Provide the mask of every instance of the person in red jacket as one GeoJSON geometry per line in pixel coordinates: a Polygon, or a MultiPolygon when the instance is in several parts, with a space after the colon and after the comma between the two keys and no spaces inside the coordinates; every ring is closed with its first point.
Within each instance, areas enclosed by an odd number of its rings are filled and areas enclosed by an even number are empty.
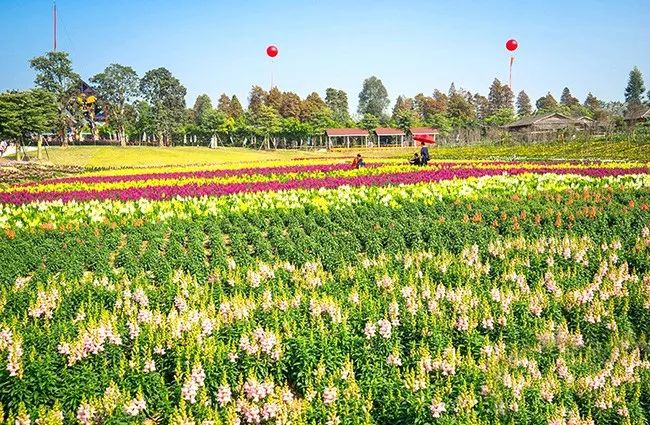
{"type": "Polygon", "coordinates": [[[354,159],[352,163],[352,166],[356,169],[358,169],[365,166],[365,163],[362,158],[361,154],[358,154],[354,159]]]}

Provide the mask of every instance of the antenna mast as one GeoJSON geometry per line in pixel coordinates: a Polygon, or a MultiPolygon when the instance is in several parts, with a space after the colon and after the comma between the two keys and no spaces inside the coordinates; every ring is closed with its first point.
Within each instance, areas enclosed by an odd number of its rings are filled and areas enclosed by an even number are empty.
{"type": "Polygon", "coordinates": [[[53,5],[53,51],[56,51],[57,47],[57,14],[56,3],[54,0],[53,5]]]}

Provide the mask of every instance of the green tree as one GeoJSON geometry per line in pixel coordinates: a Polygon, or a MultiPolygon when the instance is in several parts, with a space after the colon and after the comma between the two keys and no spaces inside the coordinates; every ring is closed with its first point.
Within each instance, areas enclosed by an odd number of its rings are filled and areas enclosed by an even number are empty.
{"type": "Polygon", "coordinates": [[[363,128],[369,131],[371,131],[379,127],[380,125],[380,121],[378,117],[373,114],[367,113],[363,115],[362,119],[359,124],[360,124],[361,128],[363,128]]]}
{"type": "Polygon", "coordinates": [[[641,72],[636,65],[630,73],[627,86],[625,90],[625,102],[626,100],[628,114],[635,114],[643,109],[643,102],[642,100],[645,90],[643,77],[641,72]]]}
{"type": "Polygon", "coordinates": [[[196,99],[194,105],[192,109],[192,116],[193,120],[196,125],[200,125],[204,118],[205,114],[213,110],[211,98],[206,94],[200,94],[196,99]]]}
{"type": "Polygon", "coordinates": [[[21,160],[21,152],[20,147],[33,137],[37,137],[40,157],[40,148],[41,134],[47,132],[56,127],[59,115],[55,97],[51,92],[40,88],[27,91],[17,92],[6,92],[0,94],[0,137],[15,141],[17,148],[17,159],[21,160]]]}
{"type": "Polygon", "coordinates": [[[439,113],[446,114],[448,109],[449,97],[444,93],[436,89],[433,94],[433,101],[431,105],[432,111],[435,114],[439,113]]]}
{"type": "Polygon", "coordinates": [[[568,87],[564,87],[560,100],[560,104],[569,108],[573,108],[580,105],[580,104],[579,100],[572,95],[568,87]]]}
{"type": "Polygon", "coordinates": [[[441,113],[435,113],[427,123],[429,125],[434,128],[438,129],[443,136],[449,134],[452,129],[452,125],[451,121],[445,114],[441,113]]]}
{"type": "Polygon", "coordinates": [[[273,107],[276,111],[280,111],[282,103],[282,99],[283,95],[281,91],[277,87],[273,87],[269,92],[266,98],[266,105],[273,107]]]}
{"type": "Polygon", "coordinates": [[[218,101],[217,105],[217,109],[224,114],[229,117],[232,117],[232,102],[231,98],[224,93],[222,93],[219,98],[218,101]]]}
{"type": "Polygon", "coordinates": [[[526,92],[522,90],[518,94],[516,102],[517,110],[517,115],[521,117],[532,115],[533,112],[530,98],[526,93],[526,92]]]}
{"type": "Polygon", "coordinates": [[[332,88],[327,88],[326,93],[325,102],[328,108],[332,110],[334,120],[339,124],[344,124],[350,120],[348,97],[345,91],[332,88]]]}
{"type": "Polygon", "coordinates": [[[155,127],[159,137],[159,146],[171,145],[172,139],[172,135],[181,127],[185,106],[185,102],[186,88],[166,68],[157,68],[146,73],[140,82],[140,89],[143,95],[149,102],[152,106],[155,127]]]}
{"type": "Polygon", "coordinates": [[[549,91],[546,96],[540,97],[536,102],[537,113],[556,112],[558,109],[559,104],[549,91]]]}
{"type": "Polygon", "coordinates": [[[333,113],[330,109],[325,106],[316,110],[309,120],[307,124],[311,130],[311,135],[317,135],[319,136],[323,134],[327,128],[335,127],[336,123],[333,117],[333,113]]]}
{"type": "Polygon", "coordinates": [[[419,119],[418,115],[414,110],[405,108],[406,109],[400,109],[394,117],[395,125],[406,133],[410,128],[419,126],[419,119]]]}
{"type": "Polygon", "coordinates": [[[248,101],[249,101],[248,108],[248,112],[254,116],[258,115],[262,106],[266,104],[268,93],[259,86],[252,86],[249,96],[248,101]]]}
{"type": "Polygon", "coordinates": [[[472,103],[474,106],[476,116],[478,120],[483,121],[488,116],[489,106],[488,98],[484,96],[477,93],[473,96],[472,103]]]}
{"type": "Polygon", "coordinates": [[[275,136],[280,132],[281,128],[282,120],[276,109],[268,105],[261,105],[258,112],[255,122],[256,127],[259,134],[263,135],[265,140],[267,149],[270,148],[270,142],[272,137],[275,146],[275,136]]]}
{"type": "Polygon", "coordinates": [[[300,96],[293,92],[284,92],[282,98],[282,104],[279,111],[282,117],[287,118],[294,118],[298,119],[300,118],[302,102],[300,96]]]}
{"type": "Polygon", "coordinates": [[[605,121],[607,118],[607,114],[604,108],[603,102],[601,101],[590,92],[587,96],[584,103],[584,107],[588,110],[592,118],[597,121],[605,121]]]}
{"type": "Polygon", "coordinates": [[[244,115],[244,110],[241,103],[237,97],[236,95],[233,95],[231,99],[230,108],[230,116],[236,120],[241,119],[244,115]]]}
{"type": "Polygon", "coordinates": [[[135,112],[134,133],[145,142],[148,138],[148,135],[154,134],[156,130],[154,123],[155,119],[153,111],[150,104],[146,101],[140,100],[141,101],[136,101],[134,106],[135,112]]]}
{"type": "Polygon", "coordinates": [[[103,72],[97,74],[90,79],[90,82],[94,84],[99,100],[108,107],[107,121],[113,127],[119,129],[118,134],[118,139],[123,147],[127,144],[125,107],[139,95],[139,79],[137,73],[131,67],[118,64],[111,64],[105,68],[103,72]]]}
{"type": "Polygon", "coordinates": [[[457,125],[463,126],[467,125],[476,120],[476,116],[475,109],[462,92],[454,88],[454,89],[450,97],[449,95],[448,112],[449,117],[456,121],[457,125]]]}
{"type": "Polygon", "coordinates": [[[327,108],[326,104],[322,99],[316,92],[313,92],[307,96],[301,105],[301,114],[300,114],[302,122],[307,122],[311,121],[311,119],[317,112],[327,108]]]}
{"type": "Polygon", "coordinates": [[[415,112],[415,104],[413,99],[399,95],[397,99],[393,110],[392,117],[395,121],[401,112],[408,111],[415,112]]]}
{"type": "Polygon", "coordinates": [[[359,95],[358,113],[362,115],[371,114],[380,119],[384,118],[384,113],[389,104],[388,93],[381,80],[375,76],[371,76],[364,81],[362,90],[359,95]]]}
{"type": "Polygon", "coordinates": [[[516,119],[514,112],[511,108],[504,108],[499,110],[495,113],[486,118],[485,121],[488,125],[497,126],[502,126],[514,122],[516,119]]]}
{"type": "Polygon", "coordinates": [[[43,56],[36,57],[30,60],[30,65],[36,72],[35,84],[40,87],[53,94],[59,115],[57,121],[59,124],[58,128],[63,146],[67,146],[68,141],[65,135],[66,123],[69,127],[74,128],[76,123],[67,117],[73,114],[68,114],[67,111],[73,103],[80,88],[81,79],[78,74],[74,71],[68,53],[67,52],[49,52],[43,56]]]}
{"type": "Polygon", "coordinates": [[[513,105],[514,95],[509,86],[501,83],[499,79],[495,78],[490,88],[488,96],[489,110],[489,115],[494,115],[498,111],[502,109],[511,109],[512,111],[513,105]]]}

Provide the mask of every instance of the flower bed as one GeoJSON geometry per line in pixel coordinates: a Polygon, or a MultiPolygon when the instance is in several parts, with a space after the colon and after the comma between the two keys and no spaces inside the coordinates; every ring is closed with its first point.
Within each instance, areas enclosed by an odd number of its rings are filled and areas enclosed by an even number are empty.
{"type": "MultiPolygon", "coordinates": [[[[317,179],[292,170],[220,176],[255,180],[221,185],[252,185],[247,190],[196,197],[216,183],[194,184],[187,196],[170,199],[52,200],[0,206],[0,251],[4,260],[0,275],[0,407],[8,423],[41,423],[304,424],[365,423],[388,424],[558,424],[645,423],[650,416],[650,366],[648,354],[650,323],[650,174],[638,165],[465,163],[448,163],[425,169],[398,169],[384,165],[347,177],[345,169],[318,169],[317,179]]],[[[48,185],[84,185],[119,184],[142,181],[138,178],[113,181],[50,181],[48,185]]],[[[151,193],[166,190],[184,185],[152,186],[151,193]]]]}

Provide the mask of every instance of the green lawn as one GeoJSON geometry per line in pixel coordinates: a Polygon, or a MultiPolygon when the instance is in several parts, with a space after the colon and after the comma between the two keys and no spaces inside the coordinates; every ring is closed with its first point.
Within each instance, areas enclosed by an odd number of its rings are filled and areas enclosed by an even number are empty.
{"type": "MultiPolygon", "coordinates": [[[[376,148],[372,149],[356,148],[336,150],[332,152],[288,150],[264,151],[241,148],[174,147],[170,148],[148,147],[127,147],[89,146],[87,147],[49,148],[49,161],[58,165],[74,165],[93,168],[132,167],[179,165],[243,163],[258,161],[289,160],[297,158],[350,157],[359,152],[368,158],[406,158],[419,149],[414,147],[404,148],[376,148]]],[[[650,142],[618,142],[593,141],[589,142],[561,142],[538,144],[502,146],[498,145],[440,146],[429,148],[432,159],[460,159],[547,160],[554,159],[623,160],[650,161],[650,142]]]]}

